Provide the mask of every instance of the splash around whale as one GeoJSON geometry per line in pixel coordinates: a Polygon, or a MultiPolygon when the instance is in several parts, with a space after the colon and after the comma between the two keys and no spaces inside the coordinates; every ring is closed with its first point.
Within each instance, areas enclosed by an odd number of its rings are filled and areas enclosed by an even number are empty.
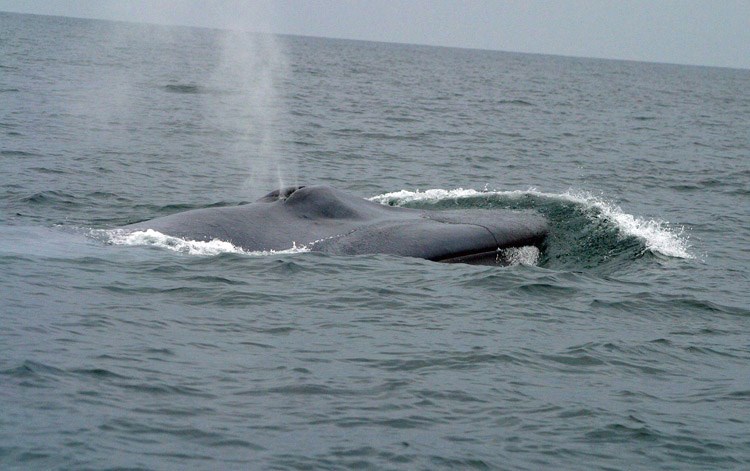
{"type": "Polygon", "coordinates": [[[422,258],[433,261],[488,265],[507,264],[502,255],[506,249],[534,246],[542,250],[548,231],[547,220],[536,212],[485,209],[447,210],[410,209],[383,205],[328,186],[293,186],[274,191],[253,203],[230,207],[197,209],[124,226],[125,231],[143,231],[151,229],[167,235],[189,240],[203,241],[222,240],[248,251],[280,251],[295,246],[305,246],[308,250],[338,255],[383,254],[422,258]]]}

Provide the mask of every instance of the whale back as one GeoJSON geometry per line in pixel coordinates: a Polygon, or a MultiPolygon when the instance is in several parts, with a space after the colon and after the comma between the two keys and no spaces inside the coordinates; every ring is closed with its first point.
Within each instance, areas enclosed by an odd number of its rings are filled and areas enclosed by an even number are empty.
{"type": "Polygon", "coordinates": [[[185,239],[205,241],[220,239],[250,251],[285,250],[295,245],[330,254],[373,254],[378,253],[422,258],[437,261],[456,261],[485,264],[494,261],[497,250],[525,245],[542,246],[547,233],[547,222],[540,214],[505,210],[485,210],[479,209],[436,211],[385,206],[327,186],[296,186],[279,189],[264,196],[256,202],[232,207],[209,208],[187,211],[127,226],[126,230],[153,230],[185,239]]]}

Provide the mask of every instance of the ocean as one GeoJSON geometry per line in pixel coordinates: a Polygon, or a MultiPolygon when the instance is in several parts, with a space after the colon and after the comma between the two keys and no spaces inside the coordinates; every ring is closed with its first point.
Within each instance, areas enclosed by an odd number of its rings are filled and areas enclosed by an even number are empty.
{"type": "Polygon", "coordinates": [[[302,37],[256,35],[242,32],[0,13],[0,469],[98,470],[275,469],[742,470],[750,467],[750,71],[302,37]],[[189,209],[246,204],[283,185],[328,184],[383,204],[426,209],[524,209],[545,215],[551,230],[544,250],[523,252],[507,267],[447,264],[387,255],[330,256],[295,247],[279,252],[247,252],[224,241],[196,242],[152,233],[124,234],[117,227],[189,209]]]}

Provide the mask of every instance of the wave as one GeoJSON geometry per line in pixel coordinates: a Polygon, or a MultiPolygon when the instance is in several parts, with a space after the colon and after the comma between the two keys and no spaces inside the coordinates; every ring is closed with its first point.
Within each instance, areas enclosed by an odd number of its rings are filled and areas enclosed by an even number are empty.
{"type": "Polygon", "coordinates": [[[533,209],[545,215],[551,224],[547,261],[577,258],[587,266],[622,255],[629,255],[634,259],[647,252],[680,259],[694,259],[684,228],[673,227],[666,221],[642,218],[627,213],[614,203],[586,192],[570,190],[560,194],[545,193],[532,188],[525,191],[494,191],[457,188],[452,190],[434,189],[419,191],[402,190],[371,197],[372,201],[395,206],[414,206],[427,205],[445,208],[459,206],[463,208],[471,207],[521,209],[533,209]]]}

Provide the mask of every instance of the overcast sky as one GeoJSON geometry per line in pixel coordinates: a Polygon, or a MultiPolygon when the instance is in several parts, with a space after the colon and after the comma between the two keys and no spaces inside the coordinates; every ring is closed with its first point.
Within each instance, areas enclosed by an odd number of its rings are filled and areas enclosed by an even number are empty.
{"type": "Polygon", "coordinates": [[[240,29],[302,35],[477,48],[511,51],[744,68],[750,69],[750,0],[391,0],[10,0],[0,0],[0,11],[9,11],[129,21],[240,29]]]}

